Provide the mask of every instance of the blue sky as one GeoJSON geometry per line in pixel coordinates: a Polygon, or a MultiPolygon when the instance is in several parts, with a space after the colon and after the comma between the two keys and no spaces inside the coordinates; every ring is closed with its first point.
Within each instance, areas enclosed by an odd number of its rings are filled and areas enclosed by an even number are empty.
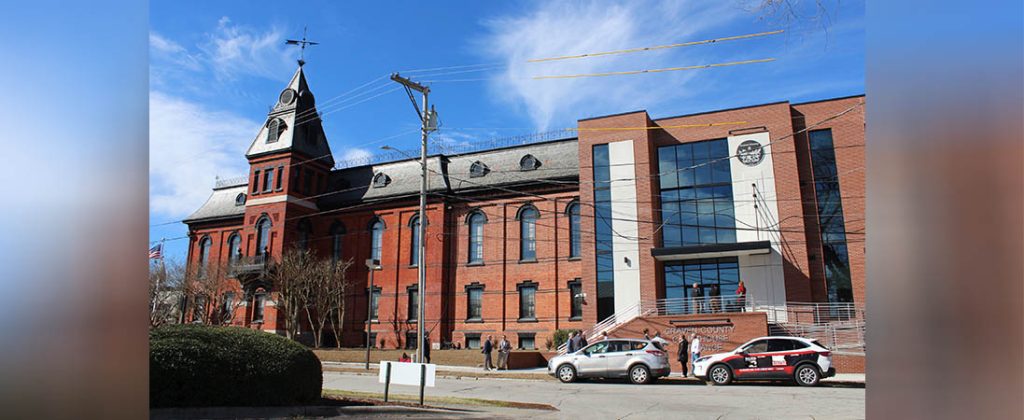
{"type": "MultiPolygon", "coordinates": [[[[787,23],[754,10],[755,0],[717,1],[565,2],[415,2],[343,2],[157,1],[150,8],[150,240],[184,237],[188,230],[179,221],[204,203],[216,176],[233,177],[246,174],[245,151],[295,68],[298,49],[284,45],[285,38],[299,38],[307,25],[310,39],[322,43],[306,50],[306,76],[324,115],[324,127],[337,161],[377,154],[383,144],[410,150],[418,146],[417,119],[404,93],[380,77],[399,70],[420,81],[433,80],[431,99],[441,116],[442,128],[432,141],[464,143],[575,126],[577,119],[645,108],[654,118],[783,100],[797,102],[864,93],[864,6],[862,1],[842,1],[824,18],[809,18],[787,23]],[[717,44],[547,63],[527,63],[527,59],[686,42],[767,31],[785,28],[785,34],[717,44]],[[665,68],[745,60],[775,57],[776,62],[700,70],[582,79],[532,80],[531,76],[665,68]],[[412,70],[454,66],[477,66],[435,71],[406,72],[412,70]]],[[[184,261],[187,240],[168,241],[167,257],[184,261]]],[[[812,2],[797,2],[801,16],[815,16],[812,2]]]]}

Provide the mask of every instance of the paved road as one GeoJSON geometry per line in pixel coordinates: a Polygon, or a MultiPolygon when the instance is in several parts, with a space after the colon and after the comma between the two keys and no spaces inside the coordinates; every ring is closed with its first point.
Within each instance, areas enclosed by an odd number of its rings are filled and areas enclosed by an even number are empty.
{"type": "MultiPolygon", "coordinates": [[[[701,418],[724,419],[815,418],[856,419],[865,417],[865,388],[827,387],[805,388],[792,385],[740,384],[723,387],[662,383],[642,386],[618,382],[587,382],[567,384],[533,380],[491,379],[449,379],[437,378],[436,387],[427,389],[427,396],[449,396],[547,404],[557,407],[560,411],[521,410],[515,417],[558,418],[574,418],[585,415],[593,419],[614,418],[701,418]]],[[[377,383],[377,376],[325,371],[323,388],[382,393],[382,384],[377,383]]],[[[414,394],[418,392],[416,387],[394,386],[392,392],[403,394],[414,394]]],[[[509,416],[509,409],[496,409],[494,415],[509,416]]]]}

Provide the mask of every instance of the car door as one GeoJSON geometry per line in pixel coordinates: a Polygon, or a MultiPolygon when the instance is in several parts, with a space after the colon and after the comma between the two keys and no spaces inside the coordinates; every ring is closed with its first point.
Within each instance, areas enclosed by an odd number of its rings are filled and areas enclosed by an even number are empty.
{"type": "Polygon", "coordinates": [[[738,379],[760,379],[765,378],[770,369],[771,360],[768,351],[768,339],[763,339],[752,342],[742,349],[735,362],[740,367],[734,367],[734,376],[738,379]]]}
{"type": "Polygon", "coordinates": [[[635,353],[631,349],[632,342],[623,340],[610,341],[606,353],[606,371],[603,376],[610,377],[625,377],[628,373],[628,368],[627,364],[635,353]]]}
{"type": "Polygon", "coordinates": [[[577,374],[581,377],[595,377],[604,375],[607,368],[607,351],[610,341],[603,341],[591,345],[576,353],[574,357],[574,361],[577,368],[577,374]]]}
{"type": "Polygon", "coordinates": [[[799,356],[792,354],[796,347],[796,343],[788,339],[770,339],[768,343],[768,356],[765,362],[765,377],[769,378],[778,379],[788,378],[792,371],[789,367],[795,364],[799,356]]]}

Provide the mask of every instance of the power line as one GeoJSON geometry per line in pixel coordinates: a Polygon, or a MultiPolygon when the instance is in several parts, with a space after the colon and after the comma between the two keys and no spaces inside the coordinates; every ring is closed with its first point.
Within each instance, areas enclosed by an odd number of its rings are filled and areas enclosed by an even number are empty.
{"type": "Polygon", "coordinates": [[[731,62],[668,68],[610,72],[583,74],[561,75],[553,75],[535,76],[531,78],[537,80],[546,79],[561,79],[591,77],[599,77],[625,75],[655,73],[677,71],[702,69],[731,66],[760,63],[775,61],[775,58],[768,58],[731,62]]]}
{"type": "Polygon", "coordinates": [[[602,52],[573,55],[545,58],[527,60],[527,62],[534,63],[560,60],[584,58],[610,55],[631,53],[683,47],[714,43],[735,40],[746,39],[783,33],[784,30],[773,31],[727,37],[697,41],[664,45],[649,47],[635,48],[602,52]]]}

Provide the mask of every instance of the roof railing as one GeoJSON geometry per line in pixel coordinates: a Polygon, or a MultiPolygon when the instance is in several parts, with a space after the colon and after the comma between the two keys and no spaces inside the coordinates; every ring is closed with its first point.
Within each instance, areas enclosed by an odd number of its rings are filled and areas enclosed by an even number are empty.
{"type": "Polygon", "coordinates": [[[240,177],[227,178],[223,178],[217,177],[215,180],[215,184],[214,188],[223,188],[236,186],[243,185],[247,185],[249,180],[248,176],[238,176],[240,177]]]}

